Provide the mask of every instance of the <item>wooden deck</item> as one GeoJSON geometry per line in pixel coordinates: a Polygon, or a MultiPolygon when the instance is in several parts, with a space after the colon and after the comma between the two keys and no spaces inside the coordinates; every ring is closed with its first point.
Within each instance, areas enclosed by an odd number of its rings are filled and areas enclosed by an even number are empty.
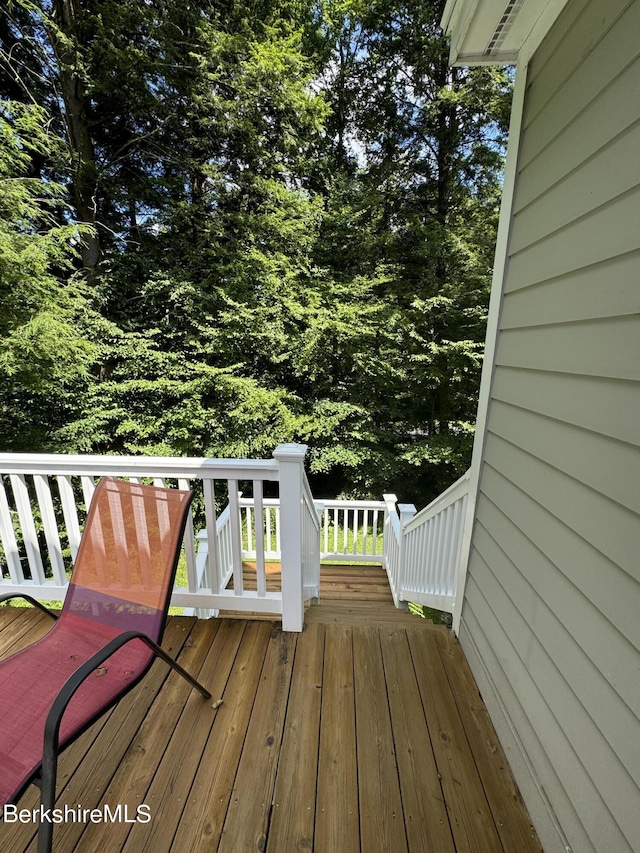
{"type": "MultiPolygon", "coordinates": [[[[446,629],[418,619],[397,625],[339,624],[333,615],[326,622],[310,621],[301,634],[283,634],[276,622],[227,619],[200,621],[184,617],[170,617],[163,645],[206,684],[222,705],[204,699],[158,661],[140,685],[62,754],[58,787],[60,808],[127,807],[130,820],[141,803],[149,807],[148,823],[90,823],[67,821],[54,829],[54,851],[146,852],[219,851],[223,853],[312,851],[319,853],[400,853],[410,851],[501,853],[541,851],[459,645],[446,629]]],[[[35,640],[51,626],[47,619],[31,610],[0,607],[0,656],[35,640]]],[[[35,824],[0,824],[0,850],[35,851],[35,824]]],[[[37,809],[40,793],[32,787],[19,802],[20,809],[37,809]]]]}

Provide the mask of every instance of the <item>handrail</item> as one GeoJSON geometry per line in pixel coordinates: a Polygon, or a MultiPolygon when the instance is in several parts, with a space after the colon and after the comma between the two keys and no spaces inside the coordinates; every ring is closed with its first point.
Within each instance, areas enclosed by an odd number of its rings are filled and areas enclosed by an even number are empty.
{"type": "Polygon", "coordinates": [[[303,473],[303,500],[309,510],[311,519],[317,531],[319,532],[321,528],[321,524],[316,511],[315,502],[307,477],[303,473]]]}
{"type": "Polygon", "coordinates": [[[306,475],[303,471],[302,482],[302,566],[303,600],[319,599],[320,577],[320,536],[321,526],[318,508],[314,499],[306,475]]]}
{"type": "Polygon", "coordinates": [[[206,615],[221,609],[245,610],[282,615],[284,630],[301,630],[304,617],[303,600],[318,597],[320,560],[375,563],[385,566],[395,604],[410,600],[448,611],[455,610],[461,555],[461,544],[465,529],[469,471],[416,515],[413,505],[398,504],[395,495],[384,495],[384,501],[326,499],[320,506],[314,499],[303,466],[305,446],[284,443],[276,448],[273,459],[255,460],[43,454],[0,454],[0,543],[8,576],[0,577],[0,590],[15,592],[26,590],[47,600],[65,597],[69,560],[62,548],[65,537],[72,563],[79,545],[82,515],[77,503],[89,505],[98,475],[124,476],[133,479],[152,478],[158,485],[177,480],[179,488],[190,488],[194,480],[202,482],[206,526],[196,535],[190,514],[185,535],[187,587],[174,589],[172,603],[206,615]],[[282,559],[281,590],[267,591],[265,559],[282,559]],[[242,559],[256,558],[256,590],[244,590],[242,559]],[[225,481],[230,503],[220,514],[216,508],[217,481],[225,481]],[[263,483],[279,481],[279,498],[263,497],[263,483]],[[252,483],[253,496],[244,496],[238,491],[240,482],[252,483]],[[233,575],[233,589],[227,589],[233,575]]]}
{"type": "Polygon", "coordinates": [[[416,514],[405,526],[405,532],[409,532],[418,527],[430,518],[442,511],[465,495],[467,494],[470,475],[470,470],[467,470],[463,475],[430,503],[416,514]]]}
{"type": "Polygon", "coordinates": [[[384,541],[383,564],[386,571],[395,605],[400,607],[400,577],[401,573],[400,558],[400,551],[402,535],[402,530],[399,517],[396,511],[397,497],[391,493],[383,495],[385,508],[384,515],[384,541]]]}
{"type": "Polygon", "coordinates": [[[188,475],[194,478],[251,480],[255,479],[278,480],[279,468],[276,459],[255,460],[215,458],[88,455],[0,453],[0,473],[5,474],[56,475],[68,473],[101,476],[145,476],[176,477],[188,475]]]}

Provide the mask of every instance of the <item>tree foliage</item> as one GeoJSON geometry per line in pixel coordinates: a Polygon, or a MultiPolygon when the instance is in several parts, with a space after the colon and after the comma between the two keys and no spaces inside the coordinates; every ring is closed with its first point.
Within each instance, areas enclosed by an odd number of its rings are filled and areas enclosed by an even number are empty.
{"type": "Polygon", "coordinates": [[[65,221],[64,187],[54,181],[32,174],[32,159],[45,153],[53,155],[59,146],[48,130],[46,113],[38,106],[2,101],[0,105],[0,301],[0,407],[5,448],[28,449],[45,434],[45,423],[56,424],[47,405],[86,377],[95,356],[95,347],[77,326],[87,309],[82,283],[73,268],[72,257],[87,230],[65,221]]]}
{"type": "Polygon", "coordinates": [[[451,69],[438,23],[441,4],[362,0],[212,3],[120,0],[11,0],[0,18],[0,88],[6,100],[2,109],[0,289],[3,305],[0,368],[6,378],[0,440],[5,449],[266,456],[279,441],[307,441],[317,493],[397,494],[417,502],[427,499],[468,465],[496,226],[509,82],[497,69],[451,69]]]}

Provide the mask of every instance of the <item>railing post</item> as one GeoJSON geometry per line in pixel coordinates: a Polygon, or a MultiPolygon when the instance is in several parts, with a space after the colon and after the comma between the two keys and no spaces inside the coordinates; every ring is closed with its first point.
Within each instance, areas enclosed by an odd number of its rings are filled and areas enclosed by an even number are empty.
{"type": "Polygon", "coordinates": [[[302,563],[303,543],[302,521],[303,483],[303,462],[307,449],[305,445],[293,444],[280,444],[272,454],[279,464],[281,539],[282,619],[283,631],[302,631],[304,618],[302,563]]]}
{"type": "Polygon", "coordinates": [[[400,522],[402,527],[407,524],[416,513],[417,511],[415,505],[411,504],[398,504],[398,510],[400,518],[400,522]]]}
{"type": "Polygon", "coordinates": [[[390,527],[391,523],[390,519],[391,513],[395,512],[395,507],[397,499],[396,494],[383,494],[383,498],[385,505],[383,531],[383,563],[387,572],[389,568],[389,545],[390,527]]]}
{"type": "Polygon", "coordinates": [[[400,535],[398,559],[397,593],[398,597],[398,607],[401,599],[405,574],[407,554],[406,550],[407,544],[407,538],[404,529],[405,526],[417,512],[415,505],[411,504],[398,504],[398,510],[400,521],[400,535]]]}

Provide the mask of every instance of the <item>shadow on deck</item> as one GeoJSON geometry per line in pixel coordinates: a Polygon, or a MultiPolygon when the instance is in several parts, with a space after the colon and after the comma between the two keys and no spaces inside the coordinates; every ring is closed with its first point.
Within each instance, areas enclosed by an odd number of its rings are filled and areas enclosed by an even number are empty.
{"type": "MultiPolygon", "coordinates": [[[[200,620],[170,617],[162,644],[223,701],[216,709],[157,661],[141,684],[62,754],[56,806],[79,809],[127,807],[130,821],[140,805],[148,806],[148,823],[108,822],[66,822],[54,828],[54,851],[191,851],[356,853],[477,851],[481,853],[540,853],[539,845],[457,640],[445,628],[416,620],[416,627],[309,622],[301,634],[284,634],[277,623],[234,619],[200,620]]],[[[27,609],[0,608],[0,652],[3,656],[36,639],[50,627],[47,618],[27,609]]],[[[0,850],[33,851],[37,824],[0,824],[0,850]]],[[[40,792],[31,787],[18,804],[20,809],[37,809],[40,792]]]]}

